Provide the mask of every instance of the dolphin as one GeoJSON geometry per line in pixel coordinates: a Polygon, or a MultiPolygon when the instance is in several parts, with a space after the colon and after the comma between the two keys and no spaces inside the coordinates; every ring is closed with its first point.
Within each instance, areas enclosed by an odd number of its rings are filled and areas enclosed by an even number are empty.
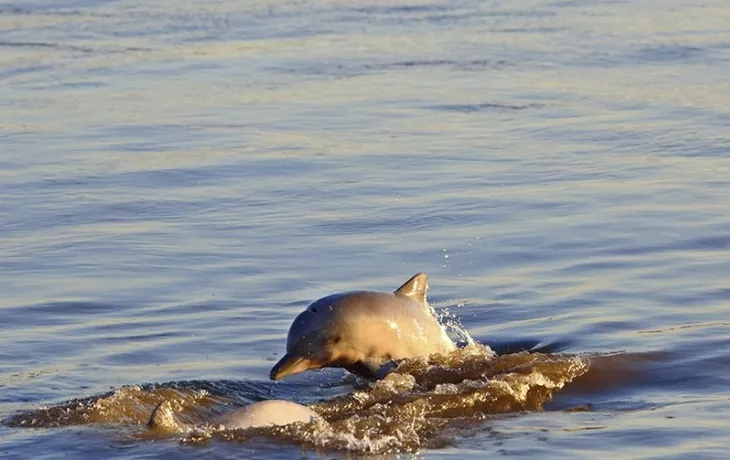
{"type": "Polygon", "coordinates": [[[424,273],[418,273],[394,292],[354,291],[330,295],[315,301],[296,317],[288,332],[286,348],[287,352],[270,371],[270,379],[276,380],[308,370],[329,367],[341,367],[356,375],[369,379],[383,378],[396,364],[396,360],[425,356],[436,353],[448,353],[455,350],[456,346],[437,319],[425,300],[429,277],[424,273]]]}
{"type": "MultiPolygon", "coordinates": [[[[285,400],[268,400],[251,404],[227,414],[222,415],[211,420],[206,424],[218,426],[222,425],[228,429],[243,429],[270,426],[278,426],[298,422],[310,423],[321,418],[317,413],[305,406],[285,400]]],[[[192,426],[179,422],[176,418],[169,400],[164,400],[153,410],[147,426],[156,432],[171,433],[182,431],[192,426]]]]}

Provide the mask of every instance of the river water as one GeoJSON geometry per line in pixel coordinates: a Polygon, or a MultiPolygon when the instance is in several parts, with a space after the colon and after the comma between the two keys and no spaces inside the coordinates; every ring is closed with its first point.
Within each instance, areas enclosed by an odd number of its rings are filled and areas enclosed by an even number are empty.
{"type": "Polygon", "coordinates": [[[13,458],[323,458],[413,454],[429,458],[726,458],[730,449],[730,53],[730,3],[723,0],[619,1],[332,0],[164,1],[27,0],[0,4],[0,418],[0,454],[13,458]],[[459,341],[477,340],[454,355],[406,363],[384,381],[369,386],[339,370],[313,371],[271,383],[267,373],[285,350],[286,331],[297,313],[318,296],[350,289],[392,290],[421,270],[430,274],[430,302],[459,341]],[[237,406],[274,397],[309,404],[327,419],[324,424],[249,431],[197,429],[166,436],[150,436],[144,425],[157,401],[173,399],[182,419],[195,425],[237,406]]]}

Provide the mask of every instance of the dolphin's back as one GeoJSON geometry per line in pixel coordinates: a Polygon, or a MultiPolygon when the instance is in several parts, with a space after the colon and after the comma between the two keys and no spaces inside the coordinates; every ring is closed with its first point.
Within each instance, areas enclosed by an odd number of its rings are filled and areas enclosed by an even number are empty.
{"type": "Polygon", "coordinates": [[[284,425],[297,422],[308,423],[319,417],[314,411],[305,406],[292,402],[284,400],[270,400],[255,403],[225,415],[218,419],[217,422],[224,425],[228,428],[250,428],[277,425],[284,425]]]}
{"type": "MultiPolygon", "coordinates": [[[[223,425],[228,429],[244,429],[268,426],[277,426],[300,422],[308,423],[319,418],[319,415],[307,407],[296,403],[284,400],[268,400],[251,404],[216,418],[207,423],[214,425],[223,425]]],[[[147,426],[154,431],[170,433],[188,429],[192,426],[177,421],[169,400],[164,400],[153,410],[147,426]]]]}
{"type": "Polygon", "coordinates": [[[375,348],[371,354],[376,354],[381,350],[384,355],[390,355],[390,359],[398,359],[429,355],[433,353],[445,353],[453,351],[456,347],[428,306],[419,303],[408,297],[388,293],[369,291],[357,291],[343,295],[334,306],[338,309],[335,321],[345,324],[350,333],[360,343],[375,348]]]}

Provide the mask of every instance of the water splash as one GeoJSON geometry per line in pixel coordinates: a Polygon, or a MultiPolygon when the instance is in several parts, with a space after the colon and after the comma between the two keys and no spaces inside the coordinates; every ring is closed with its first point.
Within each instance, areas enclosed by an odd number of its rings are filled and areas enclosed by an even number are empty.
{"type": "Polygon", "coordinates": [[[488,346],[472,343],[452,353],[404,361],[389,375],[380,381],[358,386],[351,393],[320,401],[309,406],[324,420],[280,426],[242,430],[210,425],[206,422],[247,398],[238,392],[247,387],[228,383],[196,382],[123,387],[107,394],[16,415],[4,422],[11,426],[47,427],[86,424],[120,424],[138,428],[133,437],[156,437],[144,427],[154,407],[163,400],[170,401],[176,418],[188,428],[176,434],[184,444],[207,443],[214,439],[225,441],[246,442],[256,439],[274,439],[305,447],[375,453],[411,452],[453,444],[460,427],[483,424],[486,416],[526,410],[539,410],[565,385],[586,372],[589,367],[588,359],[576,356],[520,353],[496,357],[488,346]]]}
{"type": "Polygon", "coordinates": [[[450,309],[453,308],[460,308],[465,306],[466,302],[461,302],[452,306],[448,305],[441,307],[438,313],[434,310],[434,312],[440,323],[444,325],[447,329],[451,331],[458,337],[459,341],[464,343],[468,346],[478,344],[463,325],[459,316],[450,309]]]}

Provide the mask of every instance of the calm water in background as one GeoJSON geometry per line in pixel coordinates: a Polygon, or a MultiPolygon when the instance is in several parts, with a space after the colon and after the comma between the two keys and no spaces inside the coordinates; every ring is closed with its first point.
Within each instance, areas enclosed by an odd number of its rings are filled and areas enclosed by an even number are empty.
{"type": "MultiPolygon", "coordinates": [[[[450,310],[474,337],[492,344],[558,344],[562,353],[625,353],[634,357],[632,373],[619,366],[612,378],[561,393],[546,410],[493,418],[445,448],[423,450],[425,457],[481,458],[493,454],[547,458],[725,458],[730,445],[730,5],[724,1],[343,1],[97,2],[74,0],[0,3],[0,417],[101,393],[123,385],[183,380],[234,381],[246,386],[251,400],[279,397],[307,402],[327,397],[339,372],[312,373],[279,385],[268,381],[268,370],[281,354],[290,321],[311,299],[344,289],[393,289],[419,270],[430,273],[432,305],[450,310]]],[[[174,439],[140,443],[110,426],[23,429],[0,426],[0,453],[17,458],[100,458],[299,457],[313,451],[275,442],[257,446],[214,440],[203,446],[182,446],[174,439]]]]}

